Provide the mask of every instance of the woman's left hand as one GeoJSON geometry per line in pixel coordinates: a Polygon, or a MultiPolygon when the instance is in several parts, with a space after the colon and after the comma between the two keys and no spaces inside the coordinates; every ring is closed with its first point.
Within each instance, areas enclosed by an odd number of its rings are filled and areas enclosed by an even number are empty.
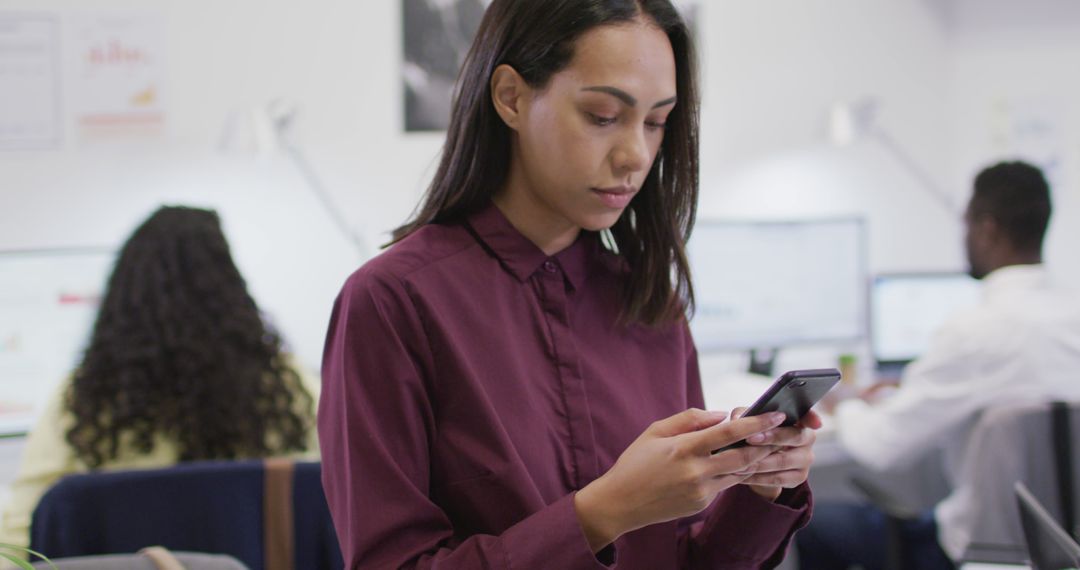
{"type": "MultiPolygon", "coordinates": [[[[770,454],[741,473],[748,477],[742,483],[748,485],[754,491],[768,500],[775,500],[785,488],[793,488],[805,482],[814,459],[813,446],[816,439],[815,431],[823,425],[821,419],[816,412],[811,411],[792,427],[778,427],[748,439],[751,446],[778,446],[778,450],[770,454]]],[[[740,417],[746,408],[737,408],[732,413],[732,417],[740,417]]]]}

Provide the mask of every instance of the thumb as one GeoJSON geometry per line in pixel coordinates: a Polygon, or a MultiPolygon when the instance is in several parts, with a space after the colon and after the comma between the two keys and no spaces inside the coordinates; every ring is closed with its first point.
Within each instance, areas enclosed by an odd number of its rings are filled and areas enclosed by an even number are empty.
{"type": "Polygon", "coordinates": [[[815,430],[821,429],[823,423],[821,417],[815,411],[811,410],[799,420],[799,427],[812,429],[815,430]]]}
{"type": "Polygon", "coordinates": [[[695,408],[691,408],[684,411],[653,423],[647,431],[659,437],[671,437],[682,434],[701,430],[718,424],[727,418],[728,413],[717,411],[706,411],[695,408]]]}

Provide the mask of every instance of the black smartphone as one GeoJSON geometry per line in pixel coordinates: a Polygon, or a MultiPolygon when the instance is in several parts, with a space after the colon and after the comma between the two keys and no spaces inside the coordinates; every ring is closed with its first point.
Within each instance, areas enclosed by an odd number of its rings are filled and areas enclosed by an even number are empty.
{"type": "MultiPolygon", "coordinates": [[[[784,412],[787,418],[781,426],[793,426],[823,397],[841,380],[840,370],[832,369],[813,369],[789,371],[780,376],[761,397],[744,412],[743,417],[753,416],[776,411],[784,412]]],[[[712,452],[717,453],[724,450],[748,445],[743,440],[712,452]]]]}

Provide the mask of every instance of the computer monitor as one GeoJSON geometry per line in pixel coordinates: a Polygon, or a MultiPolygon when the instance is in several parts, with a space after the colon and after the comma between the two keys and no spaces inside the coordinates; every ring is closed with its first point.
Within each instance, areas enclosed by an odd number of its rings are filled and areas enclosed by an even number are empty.
{"type": "Polygon", "coordinates": [[[865,336],[866,278],[864,223],[860,218],[790,221],[699,221],[687,246],[695,289],[696,309],[691,325],[699,350],[773,349],[796,344],[859,340],[865,336]]]}
{"type": "Polygon", "coordinates": [[[980,292],[980,283],[964,273],[907,273],[903,274],[883,274],[875,277],[872,284],[871,301],[871,342],[873,355],[880,366],[903,365],[923,355],[930,343],[931,339],[940,326],[952,315],[961,310],[972,307],[977,304],[980,292]]]}
{"type": "Polygon", "coordinates": [[[1027,546],[1032,570],[1071,570],[1080,569],[1080,545],[1054,518],[1022,482],[1017,482],[1014,486],[1019,509],[1021,525],[1027,546]]]}
{"type": "Polygon", "coordinates": [[[89,336],[115,255],[106,249],[71,249],[0,252],[0,435],[20,434],[29,430],[42,407],[64,379],[69,376],[80,358],[89,336]]]}

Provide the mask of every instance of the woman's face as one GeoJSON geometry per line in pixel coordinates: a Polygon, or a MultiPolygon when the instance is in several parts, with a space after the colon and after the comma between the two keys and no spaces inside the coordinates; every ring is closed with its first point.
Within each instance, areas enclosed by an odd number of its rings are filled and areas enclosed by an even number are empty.
{"type": "Polygon", "coordinates": [[[665,33],[650,23],[637,21],[625,24],[595,28],[578,39],[572,61],[540,90],[526,89],[519,104],[510,177],[502,198],[529,206],[523,209],[532,225],[576,233],[579,228],[594,230],[612,227],[640,189],[653,164],[664,137],[664,125],[676,102],[676,69],[672,47],[665,33]]]}

